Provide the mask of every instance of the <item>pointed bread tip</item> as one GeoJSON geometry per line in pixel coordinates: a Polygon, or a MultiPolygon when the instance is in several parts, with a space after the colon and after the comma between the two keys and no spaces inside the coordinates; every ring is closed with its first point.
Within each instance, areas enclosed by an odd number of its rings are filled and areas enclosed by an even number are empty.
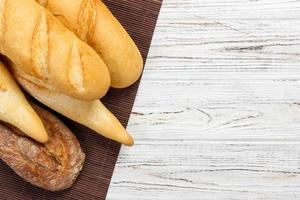
{"type": "Polygon", "coordinates": [[[132,136],[128,133],[126,132],[128,137],[127,140],[126,140],[123,142],[122,143],[127,146],[130,147],[134,145],[134,140],[132,136]]]}
{"type": "Polygon", "coordinates": [[[45,129],[45,132],[39,135],[38,138],[35,139],[41,143],[46,143],[48,141],[49,137],[46,131],[45,129]]]}
{"type": "Polygon", "coordinates": [[[28,136],[37,141],[41,143],[46,143],[48,141],[49,137],[47,132],[42,122],[42,120],[40,123],[36,123],[40,121],[36,121],[34,124],[30,124],[32,125],[30,129],[30,125],[26,124],[20,124],[20,130],[28,136]]]}

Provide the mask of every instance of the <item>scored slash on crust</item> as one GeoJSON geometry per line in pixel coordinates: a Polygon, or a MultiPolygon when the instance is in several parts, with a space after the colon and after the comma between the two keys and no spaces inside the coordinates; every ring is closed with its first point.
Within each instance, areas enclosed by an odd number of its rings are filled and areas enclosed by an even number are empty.
{"type": "MultiPolygon", "coordinates": [[[[47,16],[44,8],[42,8],[39,17],[33,34],[32,45],[31,50],[32,48],[32,63],[33,69],[38,77],[43,80],[47,80],[49,75],[49,62],[48,58],[49,44],[48,27],[47,16]]],[[[78,92],[84,91],[83,82],[83,73],[82,69],[81,58],[77,42],[75,40],[72,44],[70,51],[70,58],[69,60],[70,64],[70,68],[68,72],[68,77],[71,84],[78,92]]]]}
{"type": "Polygon", "coordinates": [[[81,58],[77,42],[75,40],[72,44],[72,45],[70,53],[70,60],[69,58],[70,64],[69,79],[71,84],[76,90],[80,91],[84,91],[83,82],[83,73],[82,69],[81,58]]]}
{"type": "Polygon", "coordinates": [[[4,38],[5,28],[6,30],[5,16],[6,4],[6,0],[0,0],[0,14],[1,12],[0,21],[0,49],[1,53],[3,50],[4,38]]]}
{"type": "Polygon", "coordinates": [[[76,32],[79,37],[84,41],[88,43],[93,38],[95,26],[97,13],[96,9],[96,5],[95,0],[83,0],[82,5],[81,3],[80,11],[78,17],[78,25],[76,29],[76,32]]]}
{"type": "Polygon", "coordinates": [[[34,71],[35,71],[39,78],[46,80],[48,76],[48,48],[49,50],[48,43],[48,28],[47,17],[43,7],[40,13],[35,29],[33,34],[32,45],[31,50],[32,48],[32,63],[34,71]]]}

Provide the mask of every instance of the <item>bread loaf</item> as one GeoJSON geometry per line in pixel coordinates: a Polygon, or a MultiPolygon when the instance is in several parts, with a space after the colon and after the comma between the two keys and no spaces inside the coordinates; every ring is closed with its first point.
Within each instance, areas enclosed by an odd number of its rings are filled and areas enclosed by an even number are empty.
{"type": "Polygon", "coordinates": [[[27,100],[4,65],[0,61],[0,120],[4,121],[17,127],[30,137],[42,143],[48,141],[48,136],[41,120],[39,117],[29,104],[27,100]]]}
{"type": "Polygon", "coordinates": [[[91,46],[92,46],[104,61],[109,69],[111,77],[111,86],[117,88],[125,88],[137,81],[141,74],[143,65],[143,61],[140,52],[133,41],[125,30],[101,0],[36,0],[44,6],[59,19],[62,23],[79,36],[82,40],[87,42],[91,46]]]}
{"type": "Polygon", "coordinates": [[[105,137],[116,141],[129,146],[133,145],[134,142],[132,137],[127,132],[116,117],[98,100],[92,101],[84,101],[75,99],[55,91],[52,91],[46,88],[29,81],[22,77],[16,74],[14,74],[17,80],[24,89],[35,98],[52,109],[61,114],[81,124],[86,126],[100,134],[105,137]]]}
{"type": "Polygon", "coordinates": [[[27,181],[36,186],[51,191],[58,191],[68,188],[73,184],[82,168],[85,156],[81,149],[79,144],[76,138],[67,127],[62,124],[58,119],[48,112],[39,107],[35,106],[34,107],[45,125],[49,136],[48,142],[41,144],[30,139],[17,129],[13,127],[5,125],[1,122],[0,127],[0,158],[12,168],[16,173],[27,181]]]}
{"type": "Polygon", "coordinates": [[[55,90],[78,99],[87,100],[95,100],[105,95],[110,85],[110,76],[106,65],[93,49],[84,42],[79,39],[56,19],[52,14],[33,0],[0,0],[0,52],[6,56],[17,66],[14,70],[34,83],[50,89],[55,90]]]}

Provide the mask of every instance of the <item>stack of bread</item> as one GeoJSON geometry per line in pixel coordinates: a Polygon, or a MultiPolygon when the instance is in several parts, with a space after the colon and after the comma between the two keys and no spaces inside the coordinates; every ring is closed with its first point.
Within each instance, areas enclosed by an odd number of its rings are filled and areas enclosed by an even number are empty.
{"type": "Polygon", "coordinates": [[[71,186],[82,168],[84,161],[84,155],[76,138],[55,116],[35,105],[29,103],[15,81],[33,97],[50,108],[108,138],[129,146],[133,145],[133,139],[126,131],[116,117],[98,100],[107,93],[110,86],[116,88],[125,88],[137,81],[142,71],[143,62],[140,52],[126,31],[103,3],[99,0],[0,0],[0,53],[5,57],[0,64],[0,158],[8,164],[13,170],[27,181],[39,187],[53,191],[65,189],[71,186]]]}

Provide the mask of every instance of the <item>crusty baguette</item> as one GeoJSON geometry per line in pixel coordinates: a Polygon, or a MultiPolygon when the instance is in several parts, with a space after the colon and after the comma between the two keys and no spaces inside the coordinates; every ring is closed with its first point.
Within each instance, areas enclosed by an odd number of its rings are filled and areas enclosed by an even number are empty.
{"type": "Polygon", "coordinates": [[[0,158],[10,166],[16,173],[27,181],[34,185],[50,191],[58,191],[68,188],[73,184],[82,168],[84,162],[85,156],[80,147],[80,145],[76,138],[66,126],[54,116],[50,113],[37,106],[33,105],[34,108],[42,119],[47,131],[49,135],[49,141],[43,144],[38,143],[30,139],[17,129],[2,123],[0,126],[0,158]]]}
{"type": "Polygon", "coordinates": [[[105,95],[110,85],[110,76],[106,65],[96,52],[59,22],[52,14],[33,0],[0,0],[0,52],[9,58],[18,67],[14,69],[15,71],[33,82],[63,93],[78,99],[87,100],[95,100],[105,95]]]}
{"type": "Polygon", "coordinates": [[[73,120],[81,124],[86,126],[107,138],[111,139],[128,146],[133,146],[133,139],[127,132],[116,117],[98,100],[92,101],[84,101],[75,99],[55,91],[52,91],[39,85],[37,85],[22,77],[15,74],[15,77],[21,86],[30,94],[35,98],[52,109],[73,120]]]}
{"type": "Polygon", "coordinates": [[[133,41],[125,30],[101,0],[36,0],[53,13],[58,18],[71,30],[95,49],[107,65],[111,74],[111,86],[117,88],[125,88],[137,81],[141,74],[143,65],[143,61],[140,52],[133,41]]]}
{"type": "Polygon", "coordinates": [[[48,136],[45,129],[44,125],[39,117],[29,104],[22,92],[17,85],[4,65],[0,61],[0,120],[4,121],[17,127],[21,130],[26,134],[36,140],[42,143],[48,141],[48,136]]]}

